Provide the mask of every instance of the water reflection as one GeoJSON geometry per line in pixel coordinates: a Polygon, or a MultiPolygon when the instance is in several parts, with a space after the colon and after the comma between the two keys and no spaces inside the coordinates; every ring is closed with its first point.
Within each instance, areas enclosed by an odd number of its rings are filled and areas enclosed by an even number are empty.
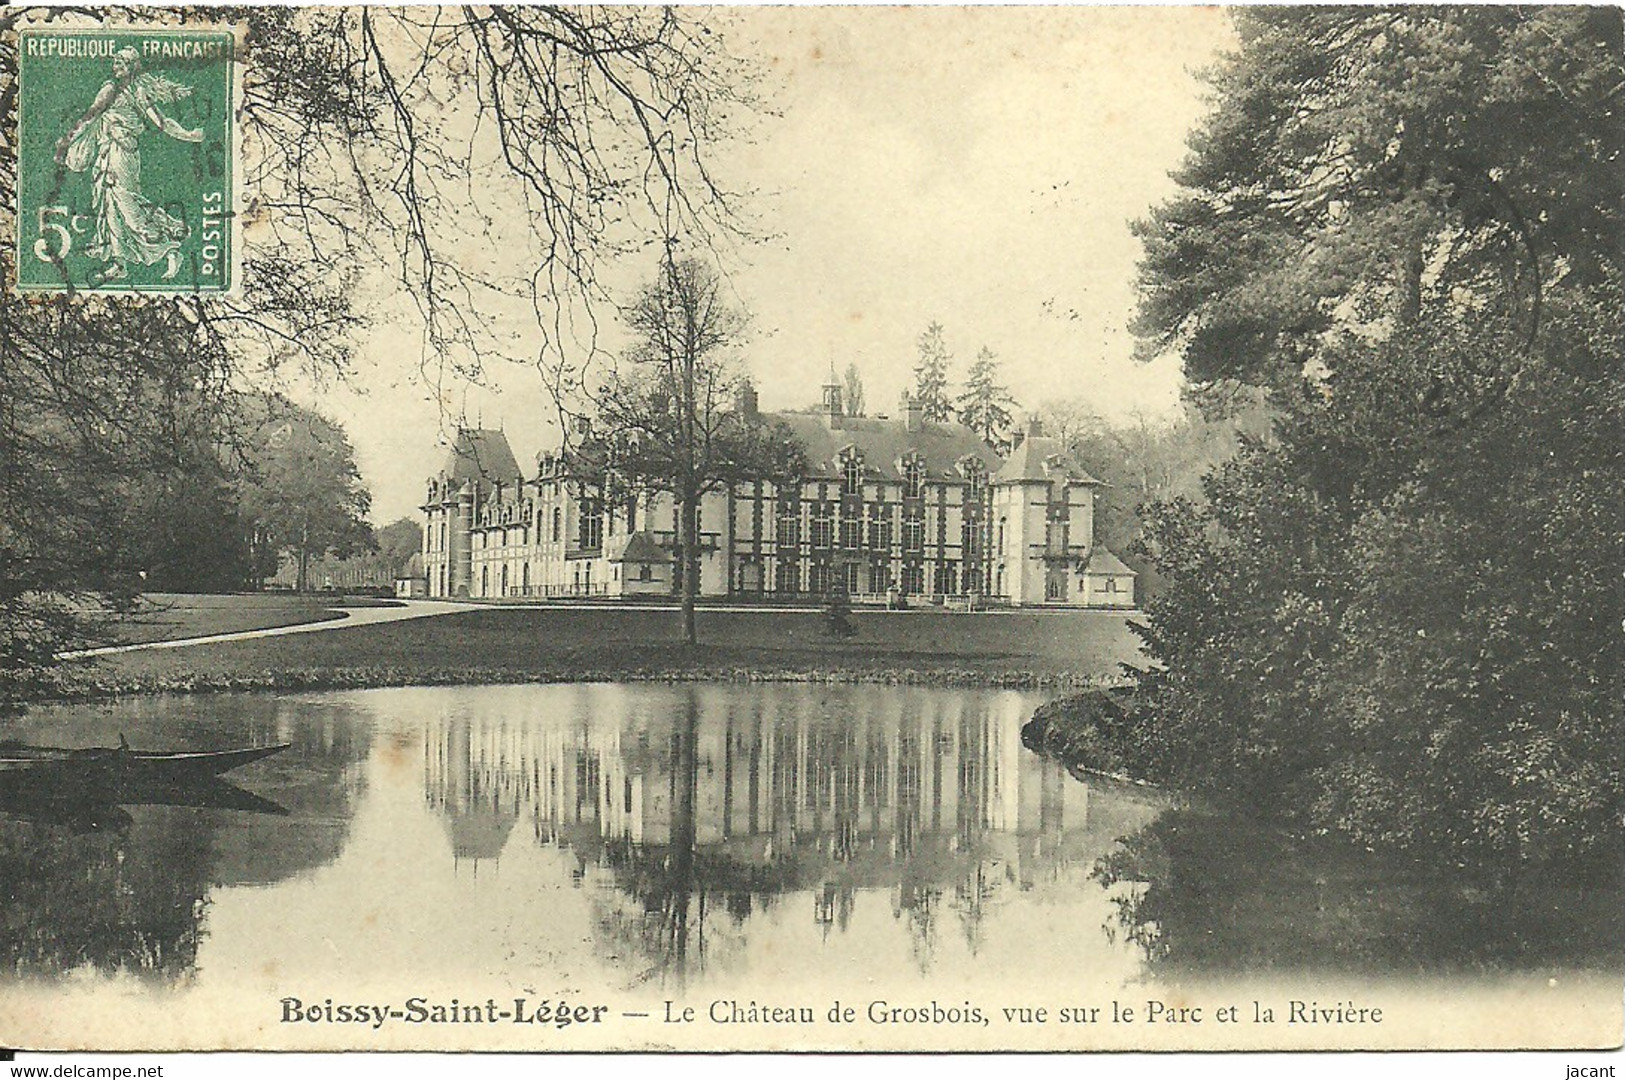
{"type": "Polygon", "coordinates": [[[216,749],[253,742],[287,741],[294,744],[281,762],[274,758],[234,773],[254,790],[218,778],[178,788],[127,791],[117,805],[0,779],[0,892],[6,915],[0,922],[0,968],[18,976],[60,976],[85,970],[166,983],[186,977],[195,966],[213,891],[221,885],[282,880],[337,857],[358,788],[344,779],[368,753],[369,728],[322,711],[288,710],[267,697],[211,701],[209,721],[199,724],[196,708],[146,700],[88,716],[68,710],[43,710],[10,734],[34,743],[80,745],[111,741],[121,729],[141,733],[141,744],[216,749]]]}
{"type": "Polygon", "coordinates": [[[792,901],[823,940],[849,931],[860,903],[878,906],[906,933],[911,964],[923,974],[938,962],[944,933],[957,938],[956,953],[976,957],[985,945],[988,921],[1014,893],[1048,889],[1065,879],[1072,888],[1116,835],[1149,821],[1158,808],[1147,796],[1119,798],[1093,813],[1087,787],[1019,745],[1018,730],[1031,704],[999,695],[779,687],[738,689],[688,686],[617,695],[617,716],[605,717],[578,702],[573,723],[527,722],[513,715],[456,713],[430,722],[425,745],[425,802],[442,820],[456,864],[473,872],[500,855],[521,820],[535,844],[572,853],[575,882],[593,884],[594,923],[607,949],[641,956],[642,978],[682,978],[747,948],[751,917],[792,901]]]}
{"type": "Polygon", "coordinates": [[[1595,876],[1565,879],[1548,874],[1510,888],[1486,887],[1458,871],[1376,857],[1326,840],[1299,838],[1233,815],[1177,809],[1125,838],[1095,869],[1095,879],[1111,890],[1116,912],[1109,928],[1138,948],[1152,972],[1173,975],[1335,971],[1380,975],[1618,967],[1625,958],[1625,882],[1618,864],[1595,876]]]}
{"type": "Polygon", "coordinates": [[[1165,811],[1165,799],[1139,788],[1080,781],[1020,745],[1019,728],[1042,698],[1031,694],[888,687],[603,685],[411,688],[332,694],[143,699],[106,707],[43,709],[2,734],[40,745],[110,744],[122,729],[142,746],[222,747],[286,740],[293,749],[232,774],[239,788],[190,805],[135,805],[71,812],[0,798],[0,974],[44,980],[86,974],[276,995],[308,986],[344,988],[363,978],[390,987],[535,994],[645,985],[662,990],[862,985],[878,994],[935,993],[940,986],[1124,986],[1149,976],[1265,971],[1445,970],[1453,966],[1594,967],[1619,961],[1621,889],[1617,879],[1565,894],[1526,892],[1515,905],[1449,888],[1425,867],[1380,869],[1258,834],[1240,821],[1165,811]]]}

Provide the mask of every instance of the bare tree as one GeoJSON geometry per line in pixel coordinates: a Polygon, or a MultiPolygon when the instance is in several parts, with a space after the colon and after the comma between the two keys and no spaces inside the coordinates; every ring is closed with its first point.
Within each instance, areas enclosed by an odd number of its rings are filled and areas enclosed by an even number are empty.
{"type": "Polygon", "coordinates": [[[1104,432],[1108,426],[1088,402],[1080,397],[1048,400],[1038,407],[1045,433],[1059,440],[1064,447],[1070,450],[1086,435],[1104,432]]]}
{"type": "Polygon", "coordinates": [[[695,608],[699,587],[700,557],[699,507],[704,495],[748,477],[792,477],[801,471],[802,457],[794,436],[783,425],[766,423],[735,405],[740,384],[727,363],[729,349],[737,343],[745,324],[743,314],[728,302],[721,280],[711,265],[698,259],[666,257],[655,280],[644,287],[624,315],[637,340],[597,394],[597,439],[601,449],[593,457],[602,484],[671,493],[679,511],[678,557],[681,568],[681,600],[685,638],[691,645],[697,640],[695,608]]]}
{"type": "MultiPolygon", "coordinates": [[[[240,115],[244,188],[256,194],[243,216],[244,283],[240,298],[147,298],[135,305],[78,297],[20,299],[0,289],[0,671],[0,706],[25,690],[58,652],[90,632],[81,614],[140,585],[124,510],[130,481],[173,464],[176,447],[203,435],[240,442],[221,420],[236,389],[273,387],[287,364],[323,380],[345,377],[356,332],[368,316],[400,317],[363,309],[358,297],[404,298],[422,318],[421,369],[430,382],[481,377],[488,356],[532,364],[563,409],[577,396],[597,351],[597,314],[615,289],[600,278],[605,262],[675,236],[701,248],[742,232],[742,194],[728,189],[711,167],[712,150],[753,110],[753,73],[728,53],[716,28],[727,16],[651,7],[208,8],[143,9],[144,23],[241,25],[248,72],[240,115]],[[505,306],[522,311],[534,330],[521,336],[488,314],[505,306]]],[[[75,29],[128,21],[125,11],[76,8],[0,9],[0,235],[16,235],[19,88],[16,28],[24,18],[75,29]]],[[[0,278],[15,280],[13,246],[0,250],[0,278]]]]}
{"type": "Polygon", "coordinates": [[[601,277],[604,265],[678,238],[702,250],[744,230],[744,194],[726,187],[711,164],[714,147],[735,133],[755,106],[753,70],[729,54],[717,29],[728,16],[666,7],[496,7],[249,10],[255,70],[267,74],[249,93],[244,114],[260,149],[251,181],[267,189],[262,215],[281,248],[327,262],[338,256],[388,267],[421,316],[430,375],[482,378],[486,356],[533,364],[560,403],[578,402],[597,349],[598,313],[619,288],[601,277]],[[491,325],[490,312],[530,308],[536,335],[517,344],[491,325]]]}

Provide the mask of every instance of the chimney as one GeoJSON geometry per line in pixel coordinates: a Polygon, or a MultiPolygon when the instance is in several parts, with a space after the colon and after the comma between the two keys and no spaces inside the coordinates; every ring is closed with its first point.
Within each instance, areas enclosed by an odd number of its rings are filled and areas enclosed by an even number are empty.
{"type": "Polygon", "coordinates": [[[748,423],[755,423],[759,418],[758,394],[751,382],[747,380],[741,383],[738,393],[737,410],[741,417],[748,423]]]}
{"type": "Polygon", "coordinates": [[[1027,433],[1027,438],[1038,438],[1043,437],[1043,427],[1040,415],[1036,413],[1031,413],[1028,418],[1027,433]]]}
{"type": "Polygon", "coordinates": [[[923,426],[923,407],[917,398],[909,391],[905,390],[902,397],[901,406],[905,421],[905,429],[909,432],[919,432],[923,426]]]}

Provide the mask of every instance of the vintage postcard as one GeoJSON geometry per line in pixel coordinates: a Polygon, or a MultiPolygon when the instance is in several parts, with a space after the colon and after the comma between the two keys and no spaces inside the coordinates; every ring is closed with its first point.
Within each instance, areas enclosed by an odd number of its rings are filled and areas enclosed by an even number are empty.
{"type": "Polygon", "coordinates": [[[27,1051],[1047,1051],[1608,1050],[1625,1028],[1622,401],[1621,14],[1617,7],[327,7],[13,8],[0,15],[0,395],[0,1046],[27,1051]]]}

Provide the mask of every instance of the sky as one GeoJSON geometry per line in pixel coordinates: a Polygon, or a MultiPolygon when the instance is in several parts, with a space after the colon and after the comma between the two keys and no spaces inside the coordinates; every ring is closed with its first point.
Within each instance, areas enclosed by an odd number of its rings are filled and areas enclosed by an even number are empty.
{"type": "MultiPolygon", "coordinates": [[[[1129,225],[1175,191],[1168,174],[1183,159],[1187,134],[1205,111],[1199,72],[1233,44],[1227,17],[1217,8],[1138,7],[834,8],[785,7],[733,10],[727,41],[768,71],[774,114],[757,119],[749,142],[726,148],[719,160],[723,174],[762,192],[752,210],[771,239],[729,252],[730,283],[750,317],[750,336],[739,351],[768,411],[813,404],[830,370],[859,366],[871,414],[891,411],[910,380],[918,336],[930,322],[943,323],[956,382],[983,346],[996,353],[1004,380],[1023,411],[1057,399],[1082,399],[1108,419],[1170,412],[1177,403],[1181,378],[1173,358],[1136,363],[1130,333],[1139,245],[1129,225]]],[[[523,467],[559,441],[552,408],[535,371],[520,365],[495,366],[484,386],[424,382],[419,329],[398,312],[362,337],[353,380],[302,394],[348,429],[372,493],[375,524],[417,514],[426,478],[439,469],[456,416],[505,431],[523,467]]]]}

